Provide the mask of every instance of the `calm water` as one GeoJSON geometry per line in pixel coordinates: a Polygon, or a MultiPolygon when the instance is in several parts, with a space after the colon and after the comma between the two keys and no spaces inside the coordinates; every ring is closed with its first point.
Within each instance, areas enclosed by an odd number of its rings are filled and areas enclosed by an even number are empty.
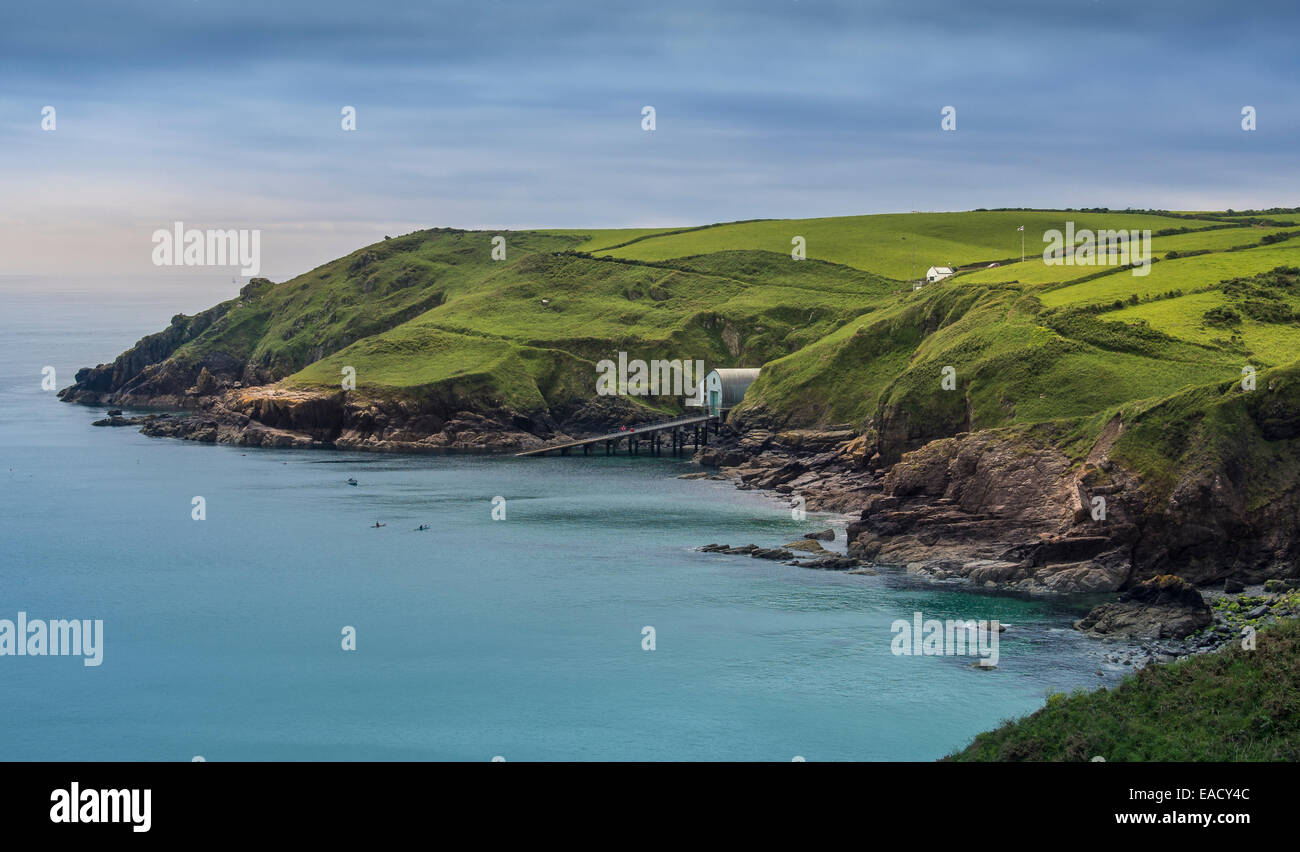
{"type": "Polygon", "coordinates": [[[826,515],[795,523],[786,508],[723,482],[676,480],[690,465],[670,459],[398,457],[336,452],[253,450],[159,439],[89,425],[103,410],[63,404],[39,387],[42,366],[55,366],[60,387],[70,384],[76,367],[106,361],[179,311],[195,312],[236,289],[217,281],[142,294],[125,287],[93,293],[46,281],[0,277],[0,618],[102,618],[105,661],[90,669],[76,657],[0,657],[0,759],[113,760],[353,759],[506,760],[758,760],[933,759],[965,744],[976,733],[1041,706],[1046,690],[1098,684],[1098,648],[1067,629],[1072,613],[1050,604],[915,585],[899,575],[852,576],[692,551],[705,542],[777,544],[828,524],[826,515]],[[973,671],[968,658],[894,657],[889,624],[918,611],[935,618],[998,618],[1015,626],[1002,639],[998,671],[973,671]],[[343,626],[356,628],[357,651],[340,649],[343,626]],[[506,497],[506,521],[491,520],[492,497],[506,497]],[[642,651],[642,627],[656,628],[657,650],[642,651]],[[207,520],[191,520],[192,497],[206,499],[207,520]]]}

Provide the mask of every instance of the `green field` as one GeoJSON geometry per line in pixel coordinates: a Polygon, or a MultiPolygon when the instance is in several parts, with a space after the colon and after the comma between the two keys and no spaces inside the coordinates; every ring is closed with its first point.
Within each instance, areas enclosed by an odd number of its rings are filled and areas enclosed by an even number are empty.
{"type": "Polygon", "coordinates": [[[1221,251],[1225,249],[1257,245],[1265,237],[1296,232],[1298,228],[1251,226],[1245,226],[1163,236],[1153,238],[1153,253],[1162,259],[1169,251],[1221,251]]]}
{"type": "Polygon", "coordinates": [[[1094,275],[1099,271],[1099,267],[1052,265],[1046,264],[1040,254],[1029,257],[1026,261],[1003,264],[995,268],[986,268],[963,272],[952,281],[967,284],[1015,283],[1026,287],[1047,284],[1061,284],[1094,275]]]}
{"type": "Polygon", "coordinates": [[[575,250],[591,252],[597,251],[654,235],[682,229],[678,227],[668,228],[578,229],[545,230],[545,233],[582,238],[574,246],[575,250]]]}
{"type": "MultiPolygon", "coordinates": [[[[980,269],[962,273],[959,280],[972,283],[1018,282],[1023,285],[1062,284],[1107,272],[1106,267],[1101,265],[1094,266],[1054,264],[1044,262],[1041,252],[1022,263],[1009,263],[993,269],[980,269]]],[[[1290,229],[1272,228],[1230,228],[1152,238],[1152,255],[1162,261],[1169,252],[1211,251],[1216,253],[1243,246],[1255,247],[1265,235],[1293,233],[1290,229]]],[[[1294,247],[1300,253],[1300,242],[1292,239],[1271,247],[1294,247]]],[[[1114,260],[1117,267],[1119,258],[1114,260]]]]}
{"type": "Polygon", "coordinates": [[[1154,263],[1146,276],[1138,276],[1127,270],[1118,270],[1093,280],[1046,291],[1039,296],[1045,307],[1056,307],[1073,304],[1103,303],[1136,295],[1140,297],[1179,288],[1185,292],[1213,285],[1219,281],[1239,275],[1251,275],[1284,265],[1300,263],[1300,238],[1273,246],[1254,248],[1237,252],[1218,252],[1154,263]]]}
{"type": "MultiPolygon", "coordinates": [[[[1152,238],[1151,255],[1162,260],[1172,253],[1215,251],[1256,246],[1266,236],[1291,234],[1295,229],[1277,228],[1233,227],[1210,230],[1205,230],[1152,238]]],[[[976,283],[1017,282],[1025,285],[1069,282],[1093,275],[1104,270],[1104,266],[1047,264],[1040,251],[1023,262],[1005,263],[996,268],[971,270],[962,273],[962,279],[976,283]]],[[[1117,251],[1111,251],[1111,265],[1119,266],[1122,258],[1117,251]]]]}
{"type": "MultiPolygon", "coordinates": [[[[1252,219],[1266,219],[1273,222],[1286,223],[1294,225],[1300,225],[1300,212],[1293,210],[1285,212],[1273,213],[1235,214],[1231,216],[1223,216],[1223,221],[1230,221],[1252,219]]],[[[1218,219],[1222,214],[1213,214],[1218,219]]]]}
{"type": "Polygon", "coordinates": [[[1212,291],[1185,296],[1175,299],[1157,301],[1105,314],[1107,319],[1126,323],[1142,322],[1154,329],[1177,338],[1212,347],[1233,335],[1240,338],[1243,355],[1251,356],[1255,366],[1277,366],[1295,360],[1300,352],[1300,323],[1284,324],[1262,322],[1246,318],[1237,327],[1225,328],[1208,324],[1204,318],[1206,312],[1217,307],[1230,306],[1231,302],[1222,292],[1212,291]]]}
{"type": "Polygon", "coordinates": [[[601,253],[637,260],[659,261],[729,250],[765,251],[789,256],[794,236],[805,237],[807,257],[855,267],[902,281],[922,276],[929,266],[955,266],[1021,257],[1021,233],[1016,229],[1024,224],[1025,252],[1030,256],[1043,254],[1042,234],[1049,229],[1064,229],[1067,219],[1075,222],[1076,228],[1149,229],[1154,231],[1176,227],[1207,227],[1216,223],[1142,214],[1111,214],[1028,211],[989,211],[985,212],[894,214],[817,219],[760,221],[722,225],[643,239],[627,246],[601,253]]]}

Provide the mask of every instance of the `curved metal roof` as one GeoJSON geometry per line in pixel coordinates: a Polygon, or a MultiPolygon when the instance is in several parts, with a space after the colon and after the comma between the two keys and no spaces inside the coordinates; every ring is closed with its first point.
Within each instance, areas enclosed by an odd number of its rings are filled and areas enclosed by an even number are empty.
{"type": "Polygon", "coordinates": [[[758,377],[761,368],[716,368],[709,372],[717,373],[723,382],[738,380],[751,382],[758,377]]]}
{"type": "Polygon", "coordinates": [[[707,381],[711,375],[717,374],[720,391],[720,404],[724,407],[731,407],[739,403],[743,398],[748,388],[758,377],[760,373],[760,368],[719,368],[711,371],[706,377],[706,388],[711,384],[707,381]]]}

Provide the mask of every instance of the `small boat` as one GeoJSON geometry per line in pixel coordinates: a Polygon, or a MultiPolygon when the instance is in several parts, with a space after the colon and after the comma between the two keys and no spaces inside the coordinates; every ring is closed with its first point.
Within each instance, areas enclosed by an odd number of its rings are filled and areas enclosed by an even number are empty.
{"type": "Polygon", "coordinates": [[[386,526],[386,524],[378,522],[376,522],[373,526],[372,528],[380,528],[386,526]]]}
{"type": "Polygon", "coordinates": [[[356,486],[359,484],[355,478],[349,478],[346,483],[351,486],[356,486]]]}
{"type": "Polygon", "coordinates": [[[414,531],[426,531],[432,528],[427,524],[420,524],[414,531]]]}

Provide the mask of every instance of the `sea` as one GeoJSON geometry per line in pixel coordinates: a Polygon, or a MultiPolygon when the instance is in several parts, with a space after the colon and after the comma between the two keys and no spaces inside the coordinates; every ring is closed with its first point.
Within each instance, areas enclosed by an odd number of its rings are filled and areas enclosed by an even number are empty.
{"type": "Polygon", "coordinates": [[[102,621],[97,666],[84,655],[0,655],[0,761],[293,761],[932,761],[964,747],[979,733],[1041,708],[1050,693],[1111,684],[1121,672],[1103,662],[1103,647],[1070,629],[1079,605],[921,581],[895,568],[859,576],[697,551],[705,543],[779,545],[828,526],[837,532],[828,548],[843,551],[845,516],[813,513],[798,519],[787,503],[726,481],[680,479],[697,468],[673,457],[418,455],[246,448],[144,437],[133,427],[95,427],[107,409],[62,403],[50,388],[71,385],[77,368],[108,361],[180,312],[194,313],[236,293],[238,284],[221,279],[44,278],[0,275],[0,619],[102,621]],[[972,668],[976,656],[896,654],[896,625],[918,614],[925,619],[1001,620],[996,669],[972,668]]]}

